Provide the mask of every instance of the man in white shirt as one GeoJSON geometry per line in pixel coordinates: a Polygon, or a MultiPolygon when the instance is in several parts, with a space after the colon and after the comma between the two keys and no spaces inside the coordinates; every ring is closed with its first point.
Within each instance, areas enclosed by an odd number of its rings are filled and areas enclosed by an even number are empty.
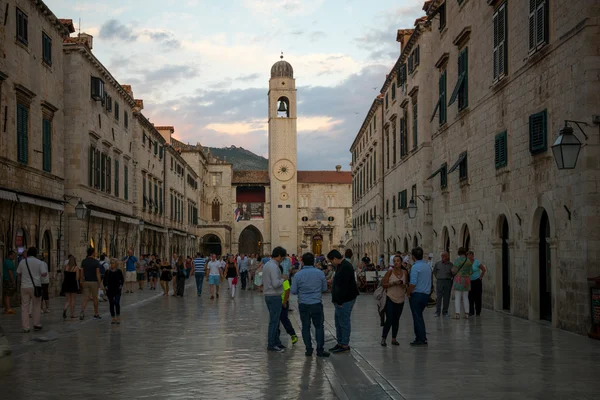
{"type": "Polygon", "coordinates": [[[21,302],[22,326],[24,334],[30,332],[29,310],[31,305],[32,320],[33,322],[33,328],[36,332],[42,329],[41,320],[41,303],[42,297],[35,297],[34,292],[34,287],[42,287],[41,283],[42,277],[46,277],[48,273],[47,265],[36,258],[38,254],[38,248],[32,247],[27,250],[27,257],[20,262],[17,269],[17,275],[20,279],[21,283],[21,302]]]}
{"type": "Polygon", "coordinates": [[[206,275],[210,288],[211,300],[215,298],[215,290],[216,292],[216,297],[219,298],[219,292],[218,294],[219,286],[220,282],[223,277],[223,273],[221,269],[221,262],[217,260],[215,254],[211,254],[211,259],[206,265],[206,275]]]}

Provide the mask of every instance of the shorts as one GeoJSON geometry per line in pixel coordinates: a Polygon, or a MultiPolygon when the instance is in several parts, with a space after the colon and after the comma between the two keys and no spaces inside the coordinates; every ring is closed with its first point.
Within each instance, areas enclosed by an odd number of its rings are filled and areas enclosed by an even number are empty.
{"type": "Polygon", "coordinates": [[[219,285],[220,281],[220,276],[218,275],[209,275],[209,284],[212,285],[219,285]]]}
{"type": "Polygon", "coordinates": [[[49,282],[48,284],[44,283],[42,283],[42,300],[49,300],[49,282]]]}
{"type": "Polygon", "coordinates": [[[137,272],[137,280],[139,281],[143,281],[145,278],[145,273],[143,272],[137,272]]]}
{"type": "Polygon", "coordinates": [[[15,294],[16,290],[16,285],[11,283],[9,280],[4,280],[3,283],[3,295],[6,296],[11,297],[15,294]]]}
{"type": "Polygon", "coordinates": [[[94,281],[85,281],[83,284],[83,293],[84,295],[88,295],[94,299],[98,299],[98,292],[99,286],[98,282],[94,281]]]}
{"type": "Polygon", "coordinates": [[[158,278],[158,272],[156,271],[148,271],[148,276],[151,278],[158,278]]]}
{"type": "Polygon", "coordinates": [[[136,271],[126,271],[125,280],[125,282],[136,282],[136,277],[137,279],[136,273],[137,275],[136,271]]]}

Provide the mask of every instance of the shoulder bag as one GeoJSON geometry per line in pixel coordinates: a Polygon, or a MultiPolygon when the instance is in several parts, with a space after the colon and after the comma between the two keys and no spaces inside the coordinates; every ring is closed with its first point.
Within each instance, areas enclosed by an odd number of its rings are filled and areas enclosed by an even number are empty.
{"type": "Polygon", "coordinates": [[[465,264],[467,260],[466,258],[465,260],[461,265],[459,268],[455,266],[454,265],[451,269],[451,272],[453,277],[455,276],[461,271],[465,264]]]}
{"type": "Polygon", "coordinates": [[[35,286],[34,280],[30,271],[30,270],[27,259],[25,259],[28,271],[29,274],[33,285],[34,285],[34,296],[37,297],[42,297],[42,287],[40,286],[35,286]]]}

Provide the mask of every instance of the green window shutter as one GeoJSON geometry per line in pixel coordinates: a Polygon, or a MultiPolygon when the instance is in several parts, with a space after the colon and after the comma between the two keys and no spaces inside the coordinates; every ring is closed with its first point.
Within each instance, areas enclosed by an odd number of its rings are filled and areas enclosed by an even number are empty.
{"type": "Polygon", "coordinates": [[[417,148],[418,144],[418,104],[415,98],[415,102],[413,104],[413,149],[417,148]]]}
{"type": "Polygon", "coordinates": [[[102,153],[101,155],[100,162],[100,190],[105,192],[106,188],[106,154],[102,153]]]}
{"type": "Polygon", "coordinates": [[[115,100],[115,105],[114,109],[115,113],[115,119],[118,120],[119,120],[120,116],[120,107],[118,102],[116,101],[115,100]]]}
{"type": "Polygon", "coordinates": [[[377,177],[377,172],[376,155],[376,151],[374,151],[373,156],[373,166],[374,164],[373,172],[374,180],[376,183],[377,177]]]}
{"type": "Polygon", "coordinates": [[[88,185],[91,187],[95,186],[94,185],[94,160],[95,150],[93,146],[90,146],[89,152],[88,169],[89,167],[88,180],[88,185]]]}
{"type": "Polygon", "coordinates": [[[112,185],[112,158],[107,156],[106,167],[106,189],[107,193],[111,193],[112,185]]]}
{"type": "Polygon", "coordinates": [[[42,49],[43,61],[48,65],[52,65],[52,41],[50,37],[49,36],[42,32],[42,49]]]}
{"type": "Polygon", "coordinates": [[[51,134],[52,126],[50,121],[46,119],[43,119],[42,133],[43,165],[43,170],[47,172],[51,172],[52,166],[52,136],[51,134]]]}
{"type": "Polygon", "coordinates": [[[493,16],[493,40],[494,44],[493,53],[493,75],[495,81],[503,77],[507,72],[507,49],[506,45],[507,33],[506,4],[505,2],[498,7],[493,16]]]}
{"type": "Polygon", "coordinates": [[[146,177],[144,176],[142,181],[143,183],[143,208],[145,209],[147,205],[148,200],[147,197],[146,177]]]}
{"type": "Polygon", "coordinates": [[[498,169],[507,166],[507,132],[505,131],[500,133],[495,136],[495,168],[498,169]]]}
{"type": "Polygon", "coordinates": [[[396,85],[392,83],[391,87],[392,99],[393,101],[396,97],[396,85]]]}
{"type": "Polygon", "coordinates": [[[124,199],[127,200],[128,200],[128,167],[126,164],[124,167],[124,199]]]}
{"type": "Polygon", "coordinates": [[[128,128],[128,113],[126,112],[124,112],[124,127],[127,128],[128,128]]]}
{"type": "Polygon", "coordinates": [[[158,153],[158,143],[156,140],[154,143],[154,155],[157,155],[158,153]]]}
{"type": "Polygon", "coordinates": [[[385,107],[387,110],[389,103],[388,105],[389,101],[389,97],[387,92],[386,94],[385,101],[385,107]]]}
{"type": "Polygon", "coordinates": [[[157,183],[154,183],[154,205],[155,213],[159,212],[158,211],[159,206],[158,197],[158,187],[157,183]]]}
{"type": "Polygon", "coordinates": [[[530,141],[529,145],[531,154],[536,154],[544,152],[547,150],[547,110],[534,114],[529,117],[529,129],[530,141]]]}
{"type": "Polygon", "coordinates": [[[95,148],[94,153],[94,186],[96,189],[100,189],[101,181],[101,159],[100,150],[95,148]]]}
{"type": "Polygon", "coordinates": [[[159,190],[159,210],[161,216],[163,213],[163,190],[162,185],[159,190]]]}
{"type": "Polygon", "coordinates": [[[446,93],[446,81],[447,73],[445,69],[440,77],[439,82],[439,125],[441,126],[447,122],[447,116],[446,93]]]}
{"type": "Polygon", "coordinates": [[[447,188],[447,176],[448,172],[447,171],[447,163],[444,163],[441,168],[440,171],[440,185],[441,189],[443,189],[447,188]]]}
{"type": "Polygon", "coordinates": [[[29,109],[21,104],[17,104],[17,158],[19,163],[28,164],[28,119],[29,109]]]}
{"type": "Polygon", "coordinates": [[[117,197],[119,197],[119,172],[120,174],[119,167],[119,160],[116,160],[115,158],[114,175],[115,179],[114,180],[114,195],[117,197]]]}
{"type": "Polygon", "coordinates": [[[461,87],[459,88],[458,101],[458,106],[459,110],[461,110],[468,107],[468,47],[465,47],[461,52],[459,58],[459,70],[463,79],[461,87]]]}
{"type": "Polygon", "coordinates": [[[161,159],[162,160],[164,152],[164,148],[161,146],[159,149],[159,159],[161,159]]]}

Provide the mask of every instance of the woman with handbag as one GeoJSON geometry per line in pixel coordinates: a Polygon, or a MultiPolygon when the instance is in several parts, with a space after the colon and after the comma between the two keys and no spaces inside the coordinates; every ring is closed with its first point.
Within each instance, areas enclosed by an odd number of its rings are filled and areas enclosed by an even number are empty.
{"type": "Polygon", "coordinates": [[[80,280],[80,269],[75,258],[71,255],[68,260],[68,263],[64,270],[64,278],[62,287],[62,291],[66,297],[66,301],[63,310],[63,319],[67,319],[67,311],[70,310],[70,318],[76,318],[74,315],[76,297],[79,290],[78,283],[80,280]]]}
{"type": "Polygon", "coordinates": [[[391,327],[392,333],[392,345],[400,346],[397,340],[397,335],[399,327],[399,322],[403,309],[407,291],[408,273],[402,267],[402,258],[398,255],[393,258],[393,269],[388,271],[382,279],[382,285],[386,290],[386,306],[385,304],[386,319],[382,334],[381,346],[387,346],[386,340],[391,327]]]}
{"type": "Polygon", "coordinates": [[[454,319],[460,319],[461,307],[461,301],[464,307],[464,318],[468,320],[469,314],[469,299],[468,297],[471,285],[470,282],[470,276],[473,272],[472,263],[466,256],[466,249],[462,247],[457,250],[459,256],[455,261],[451,271],[454,276],[453,281],[453,287],[455,295],[455,315],[454,319]]]}
{"type": "Polygon", "coordinates": [[[237,283],[237,278],[239,274],[238,269],[234,256],[230,256],[227,261],[227,263],[224,274],[228,280],[229,286],[231,293],[231,299],[234,299],[235,295],[235,290],[237,283]]]}

